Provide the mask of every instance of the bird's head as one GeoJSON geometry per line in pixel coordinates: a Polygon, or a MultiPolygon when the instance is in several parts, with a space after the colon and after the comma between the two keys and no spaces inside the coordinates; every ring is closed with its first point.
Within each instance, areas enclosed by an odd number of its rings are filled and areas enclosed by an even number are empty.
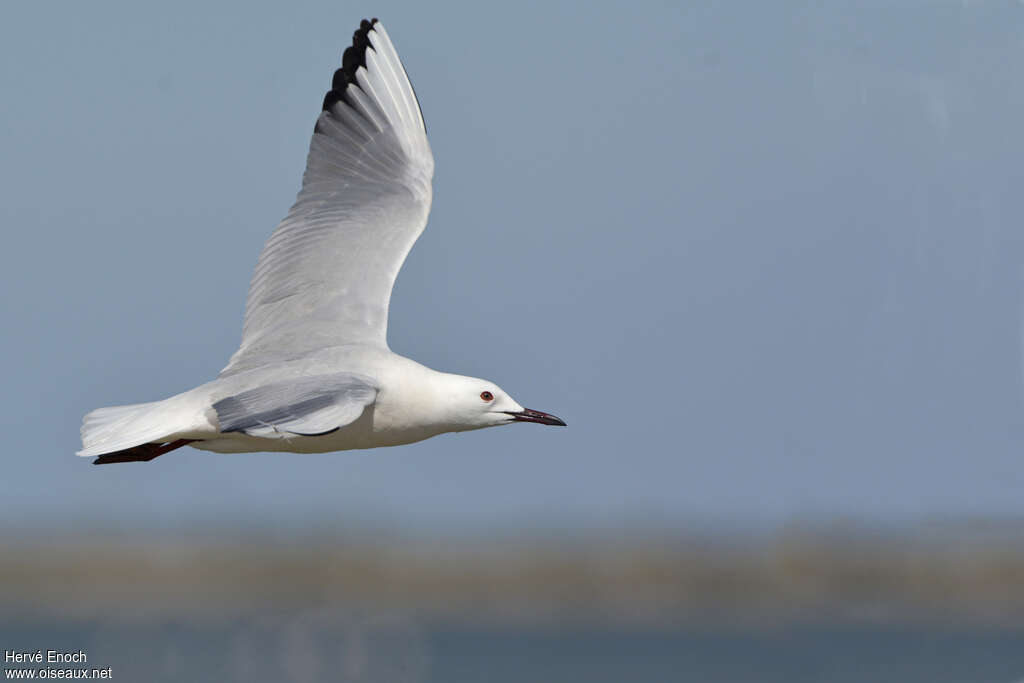
{"type": "Polygon", "coordinates": [[[444,402],[448,418],[456,428],[452,431],[470,430],[519,422],[531,422],[545,425],[567,426],[563,420],[547,413],[525,408],[494,383],[486,380],[458,375],[446,374],[443,384],[444,402]]]}

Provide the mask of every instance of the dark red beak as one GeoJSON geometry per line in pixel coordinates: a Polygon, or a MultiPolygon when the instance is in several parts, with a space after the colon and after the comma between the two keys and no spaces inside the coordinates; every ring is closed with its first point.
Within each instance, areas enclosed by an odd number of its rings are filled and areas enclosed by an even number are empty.
{"type": "Polygon", "coordinates": [[[514,421],[531,422],[553,426],[567,426],[565,422],[559,418],[550,414],[539,411],[528,409],[518,412],[505,411],[512,416],[514,421]]]}

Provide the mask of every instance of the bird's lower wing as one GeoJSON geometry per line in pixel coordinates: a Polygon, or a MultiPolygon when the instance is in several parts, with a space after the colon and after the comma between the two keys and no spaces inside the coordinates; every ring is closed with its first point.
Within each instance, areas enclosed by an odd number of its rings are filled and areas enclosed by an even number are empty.
{"type": "Polygon", "coordinates": [[[370,378],[350,373],[335,373],[269,383],[217,401],[212,407],[216,411],[221,433],[241,432],[251,436],[267,438],[287,438],[291,436],[314,436],[330,433],[358,419],[366,407],[374,402],[377,392],[375,382],[370,378]]]}

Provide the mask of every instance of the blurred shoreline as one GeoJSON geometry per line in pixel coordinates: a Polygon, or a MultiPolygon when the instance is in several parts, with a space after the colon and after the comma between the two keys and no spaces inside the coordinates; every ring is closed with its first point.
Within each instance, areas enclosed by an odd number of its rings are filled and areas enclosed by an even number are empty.
{"type": "Polygon", "coordinates": [[[494,625],[587,625],[634,628],[741,626],[745,628],[825,623],[927,624],[1024,629],[1024,537],[1017,522],[926,525],[909,529],[879,531],[854,528],[797,528],[769,534],[606,533],[492,536],[376,536],[372,533],[277,535],[208,530],[196,533],[5,534],[0,544],[0,614],[26,621],[58,619],[231,619],[291,610],[344,610],[374,613],[403,613],[434,622],[494,625]]]}

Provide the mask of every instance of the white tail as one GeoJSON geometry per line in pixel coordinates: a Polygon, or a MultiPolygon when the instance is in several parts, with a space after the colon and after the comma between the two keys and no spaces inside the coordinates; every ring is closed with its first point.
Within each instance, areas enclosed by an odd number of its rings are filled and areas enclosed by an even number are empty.
{"type": "Polygon", "coordinates": [[[162,401],[130,405],[99,408],[84,416],[81,432],[83,448],[77,452],[78,456],[91,457],[120,451],[144,444],[172,440],[178,432],[187,431],[196,427],[189,412],[183,411],[180,399],[182,394],[162,401]]]}

